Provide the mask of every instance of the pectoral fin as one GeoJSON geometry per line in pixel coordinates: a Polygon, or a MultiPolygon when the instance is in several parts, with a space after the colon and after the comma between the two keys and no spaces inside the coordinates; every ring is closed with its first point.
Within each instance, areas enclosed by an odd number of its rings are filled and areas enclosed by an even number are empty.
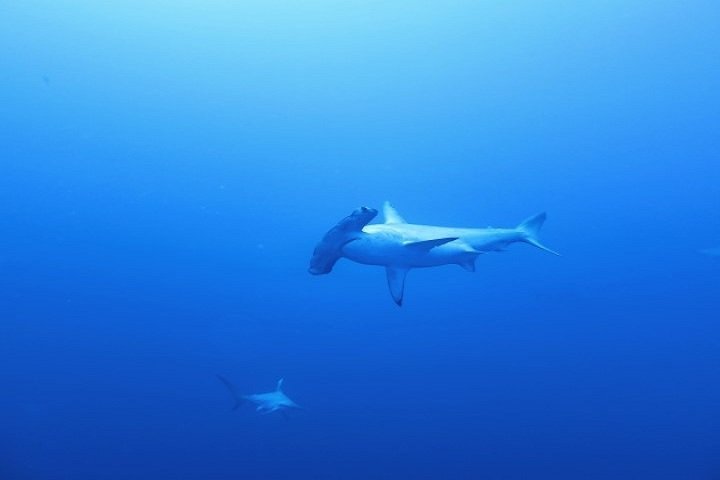
{"type": "Polygon", "coordinates": [[[458,265],[468,272],[475,272],[476,269],[475,264],[475,257],[461,261],[463,262],[458,262],[458,265]]]}
{"type": "Polygon", "coordinates": [[[430,251],[433,248],[440,246],[458,239],[460,237],[450,237],[446,238],[443,238],[428,240],[413,242],[405,242],[404,245],[406,248],[415,249],[426,252],[430,251]]]}
{"type": "Polygon", "coordinates": [[[407,273],[410,269],[406,268],[391,267],[389,265],[386,270],[388,285],[391,295],[398,306],[402,306],[405,280],[407,273]]]}

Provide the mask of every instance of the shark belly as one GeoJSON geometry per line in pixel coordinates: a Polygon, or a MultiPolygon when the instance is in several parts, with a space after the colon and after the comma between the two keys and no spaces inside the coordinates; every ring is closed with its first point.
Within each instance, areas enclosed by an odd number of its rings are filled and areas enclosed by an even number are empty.
{"type": "Polygon", "coordinates": [[[343,248],[343,256],[355,262],[368,265],[389,266],[412,268],[430,267],[458,263],[467,255],[467,249],[460,242],[450,242],[428,250],[408,248],[407,242],[420,241],[413,238],[409,240],[401,235],[390,234],[383,232],[366,234],[362,237],[347,244],[343,248]]]}
{"type": "Polygon", "coordinates": [[[402,244],[380,235],[364,235],[363,237],[346,244],[343,248],[343,256],[350,260],[361,264],[370,265],[379,265],[383,266],[407,262],[408,259],[405,259],[402,244]]]}
{"type": "Polygon", "coordinates": [[[479,252],[484,252],[501,251],[511,244],[522,240],[521,236],[516,230],[510,229],[488,229],[485,231],[478,229],[469,231],[461,238],[465,243],[469,245],[475,250],[479,252]]]}

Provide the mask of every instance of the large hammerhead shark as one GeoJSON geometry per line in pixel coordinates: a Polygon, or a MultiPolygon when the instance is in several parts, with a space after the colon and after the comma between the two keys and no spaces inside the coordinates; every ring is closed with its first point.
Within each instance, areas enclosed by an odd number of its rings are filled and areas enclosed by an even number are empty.
{"type": "Polygon", "coordinates": [[[408,224],[388,202],[384,203],[383,210],[385,222],[381,224],[368,224],[379,213],[376,209],[365,207],[359,208],[328,231],[316,247],[310,262],[309,272],[314,275],[330,273],[335,263],[343,257],[362,264],[385,266],[390,294],[398,306],[402,306],[405,278],[410,268],[431,267],[449,264],[456,264],[469,271],[474,271],[476,257],[484,252],[501,251],[511,243],[522,242],[527,243],[554,254],[559,255],[541,244],[538,239],[538,233],[546,218],[546,213],[541,213],[529,218],[514,228],[458,228],[408,224]]]}

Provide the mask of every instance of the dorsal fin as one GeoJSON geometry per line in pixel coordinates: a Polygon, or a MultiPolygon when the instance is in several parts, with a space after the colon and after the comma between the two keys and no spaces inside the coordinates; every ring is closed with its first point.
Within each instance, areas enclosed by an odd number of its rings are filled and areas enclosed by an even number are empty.
{"type": "Polygon", "coordinates": [[[383,205],[383,213],[385,220],[384,224],[402,224],[407,223],[404,219],[390,203],[389,201],[385,201],[383,205]]]}
{"type": "Polygon", "coordinates": [[[278,380],[277,385],[276,391],[281,392],[282,392],[282,386],[284,379],[282,378],[278,380]]]}

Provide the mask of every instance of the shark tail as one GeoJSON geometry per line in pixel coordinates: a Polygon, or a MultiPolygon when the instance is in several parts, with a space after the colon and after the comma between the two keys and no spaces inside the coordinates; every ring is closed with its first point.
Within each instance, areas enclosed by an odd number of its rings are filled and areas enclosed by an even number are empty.
{"type": "Polygon", "coordinates": [[[538,234],[546,219],[546,213],[542,212],[527,219],[517,226],[517,230],[523,234],[523,241],[536,247],[552,254],[560,256],[560,254],[546,247],[539,241],[538,234]]]}
{"type": "Polygon", "coordinates": [[[244,402],[244,398],[240,395],[237,392],[234,385],[228,380],[224,377],[218,374],[217,377],[222,384],[226,387],[232,396],[235,402],[232,408],[233,411],[238,409],[244,402]]]}

